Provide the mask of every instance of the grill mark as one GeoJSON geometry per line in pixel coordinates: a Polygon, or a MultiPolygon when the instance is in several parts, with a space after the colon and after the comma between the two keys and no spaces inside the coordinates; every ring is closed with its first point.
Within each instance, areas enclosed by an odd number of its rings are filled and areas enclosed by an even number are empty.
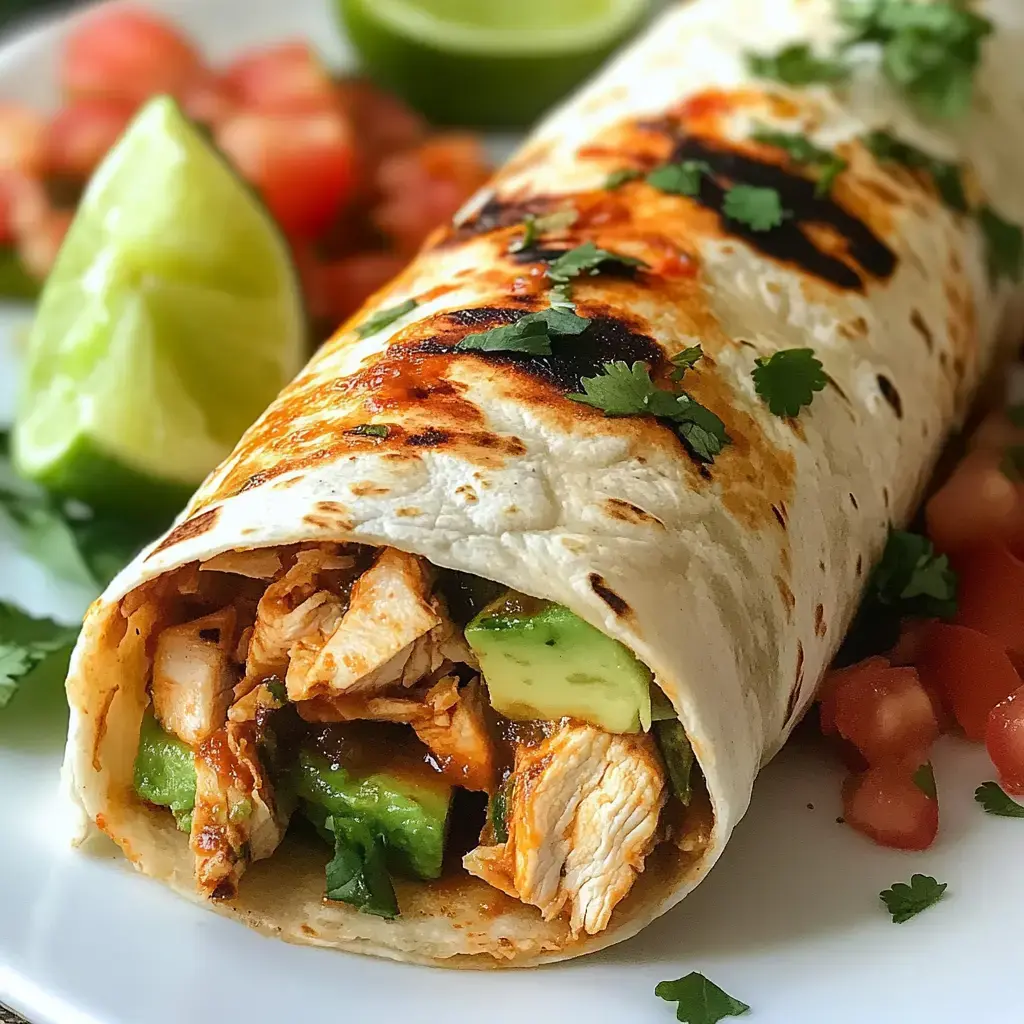
{"type": "Polygon", "coordinates": [[[786,719],[787,723],[792,719],[798,707],[804,678],[804,653],[802,642],[798,640],[795,680],[794,686],[790,692],[787,704],[786,719]]]}
{"type": "Polygon", "coordinates": [[[787,527],[785,516],[780,508],[773,504],[771,507],[773,513],[776,519],[784,531],[787,527]]]}
{"type": "Polygon", "coordinates": [[[625,500],[614,498],[610,498],[605,500],[605,510],[610,517],[620,521],[638,524],[643,523],[650,523],[660,526],[664,526],[661,520],[639,507],[625,500]]]}
{"type": "Polygon", "coordinates": [[[601,575],[597,573],[591,573],[588,578],[592,589],[608,606],[617,616],[623,617],[632,613],[629,604],[611,589],[601,575]]]}
{"type": "Polygon", "coordinates": [[[407,446],[422,447],[435,447],[445,443],[449,440],[450,435],[443,431],[433,428],[429,428],[418,434],[414,434],[407,437],[405,442],[407,446]]]}
{"type": "Polygon", "coordinates": [[[893,383],[886,376],[879,374],[877,377],[877,383],[882,396],[893,410],[898,419],[902,419],[903,413],[902,401],[898,391],[893,383]]]}
{"type": "Polygon", "coordinates": [[[724,230],[743,239],[755,249],[778,261],[795,265],[810,275],[845,290],[865,291],[865,277],[885,280],[894,273],[897,263],[895,253],[864,222],[839,205],[829,196],[817,196],[816,183],[776,164],[758,160],[748,155],[722,148],[706,139],[687,137],[678,144],[673,155],[673,160],[704,160],[719,175],[731,182],[776,189],[784,208],[793,214],[780,227],[761,233],[727,218],[722,212],[726,189],[711,177],[704,175],[696,202],[718,213],[724,230]],[[856,267],[819,249],[802,229],[801,225],[828,225],[845,241],[848,257],[856,267]]]}
{"type": "Polygon", "coordinates": [[[929,352],[933,351],[934,345],[934,337],[923,316],[919,310],[913,309],[910,319],[911,325],[917,330],[924,340],[929,352]]]}
{"type": "Polygon", "coordinates": [[[219,506],[191,517],[172,529],[158,546],[147,557],[147,561],[161,552],[202,534],[213,528],[220,514],[219,506]]]}

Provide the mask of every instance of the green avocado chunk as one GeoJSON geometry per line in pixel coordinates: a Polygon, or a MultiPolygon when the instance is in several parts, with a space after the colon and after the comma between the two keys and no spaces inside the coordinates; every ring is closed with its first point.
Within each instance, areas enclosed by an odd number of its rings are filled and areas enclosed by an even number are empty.
{"type": "Polygon", "coordinates": [[[651,672],[625,645],[609,637],[561,605],[510,593],[481,612],[466,627],[465,636],[478,658],[494,710],[513,720],[548,720],[570,717],[583,720],[613,733],[635,733],[651,727],[651,672]]]}
{"type": "Polygon", "coordinates": [[[192,750],[183,742],[163,730],[151,713],[147,712],[143,717],[134,769],[134,788],[142,799],[154,805],[170,807],[180,830],[190,832],[197,783],[192,750]]]}
{"type": "Polygon", "coordinates": [[[316,753],[301,750],[294,774],[296,793],[303,802],[304,811],[322,835],[334,845],[337,833],[328,820],[333,816],[355,819],[365,825],[371,834],[383,836],[386,843],[388,867],[396,873],[427,879],[440,877],[452,788],[439,774],[436,781],[421,775],[380,772],[358,775],[316,753]]]}

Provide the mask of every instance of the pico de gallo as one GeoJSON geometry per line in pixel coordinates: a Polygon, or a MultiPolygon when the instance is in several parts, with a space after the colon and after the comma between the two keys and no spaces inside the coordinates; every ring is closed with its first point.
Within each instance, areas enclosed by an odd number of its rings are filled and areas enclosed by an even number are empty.
{"type": "Polygon", "coordinates": [[[984,743],[1004,791],[1024,796],[1024,406],[1012,406],[987,417],[968,441],[966,453],[927,503],[923,514],[927,536],[894,532],[873,577],[862,613],[878,636],[879,610],[888,602],[891,623],[899,619],[899,635],[889,649],[835,669],[824,679],[819,706],[821,732],[836,741],[850,772],[843,789],[844,820],[883,846],[911,850],[924,850],[935,840],[939,826],[939,803],[929,759],[932,746],[942,733],[958,731],[972,741],[984,743]]]}
{"type": "Polygon", "coordinates": [[[19,297],[46,278],[73,216],[76,203],[92,173],[143,103],[156,94],[172,94],[260,195],[292,247],[312,322],[328,331],[356,310],[364,299],[398,273],[434,227],[447,220],[486,179],[491,171],[479,139],[467,133],[437,133],[400,101],[362,78],[333,78],[307,42],[294,40],[245,53],[224,68],[211,68],[195,44],[174,25],[147,11],[120,6],[96,11],[78,24],[66,41],[59,66],[63,107],[52,116],[13,103],[0,104],[0,251],[23,272],[20,286],[4,286],[10,275],[0,275],[0,292],[19,297]]]}

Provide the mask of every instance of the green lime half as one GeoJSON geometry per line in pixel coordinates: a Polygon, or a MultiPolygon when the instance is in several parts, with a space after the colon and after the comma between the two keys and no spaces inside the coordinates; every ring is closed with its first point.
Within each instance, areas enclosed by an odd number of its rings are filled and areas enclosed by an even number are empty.
{"type": "Polygon", "coordinates": [[[649,0],[335,0],[347,33],[374,79],[396,91],[434,122],[493,127],[516,127],[528,124],[590,74],[633,32],[649,8],[649,0]]]}
{"type": "Polygon", "coordinates": [[[163,511],[186,496],[231,449],[243,432],[303,364],[305,340],[302,300],[288,248],[259,202],[169,99],[157,98],[143,109],[94,175],[43,292],[32,331],[13,441],[18,470],[50,489],[98,506],[163,511]]]}

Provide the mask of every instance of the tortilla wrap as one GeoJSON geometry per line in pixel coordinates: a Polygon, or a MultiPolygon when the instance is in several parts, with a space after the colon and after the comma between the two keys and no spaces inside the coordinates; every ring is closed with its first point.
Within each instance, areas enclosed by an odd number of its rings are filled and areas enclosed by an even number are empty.
{"type": "Polygon", "coordinates": [[[402,917],[387,922],[323,900],[323,859],[290,842],[246,874],[238,898],[216,908],[286,940],[452,967],[526,966],[576,956],[628,938],[684,898],[711,869],[749,803],[753,781],[805,710],[852,617],[890,525],[909,520],[947,435],[958,425],[982,377],[1007,349],[1014,287],[990,285],[981,233],[972,219],[949,211],[923,176],[875,161],[857,138],[880,126],[939,156],[969,164],[968,187],[1011,221],[1024,222],[1024,10],[1012,0],[981,5],[1000,27],[986,47],[975,112],[952,127],[925,123],[868,68],[840,93],[819,87],[797,90],[752,79],[743,54],[806,40],[823,47],[837,36],[830,0],[702,0],[672,9],[592,83],[547,120],[481,195],[316,355],[201,488],[173,529],[126,568],[89,612],[66,686],[72,710],[66,776],[87,820],[114,839],[137,868],[195,899],[191,854],[169,815],[145,806],[132,790],[132,764],[143,714],[150,652],[120,611],[123,596],[173,570],[230,551],[329,539],[396,548],[563,605],[636,653],[672,700],[706,780],[715,819],[707,847],[697,859],[658,847],[604,932],[572,940],[566,926],[468,876],[431,883],[398,883],[402,917]],[[573,298],[594,328],[546,357],[450,351],[463,336],[547,306],[544,264],[508,253],[527,213],[548,214],[570,198],[581,216],[558,240],[562,250],[588,241],[647,261],[652,273],[577,278],[573,298]],[[672,429],[648,417],[611,418],[565,397],[609,360],[645,361],[666,380],[669,356],[699,341],[706,357],[686,378],[687,391],[722,418],[733,441],[709,466],[695,460],[672,429]],[[649,169],[672,158],[706,160],[717,173],[777,188],[794,216],[775,232],[755,233],[722,217],[719,192],[696,201],[634,182],[606,191],[606,177],[620,168],[649,169]],[[830,383],[796,419],[775,417],[755,392],[750,374],[757,356],[809,346],[823,362],[830,383]],[[851,163],[828,198],[814,197],[814,181],[776,150],[749,142],[751,127],[763,122],[836,148],[851,163]],[[416,311],[365,339],[356,330],[370,315],[413,297],[416,311]],[[390,426],[386,439],[346,432],[370,421],[390,426]]]}

